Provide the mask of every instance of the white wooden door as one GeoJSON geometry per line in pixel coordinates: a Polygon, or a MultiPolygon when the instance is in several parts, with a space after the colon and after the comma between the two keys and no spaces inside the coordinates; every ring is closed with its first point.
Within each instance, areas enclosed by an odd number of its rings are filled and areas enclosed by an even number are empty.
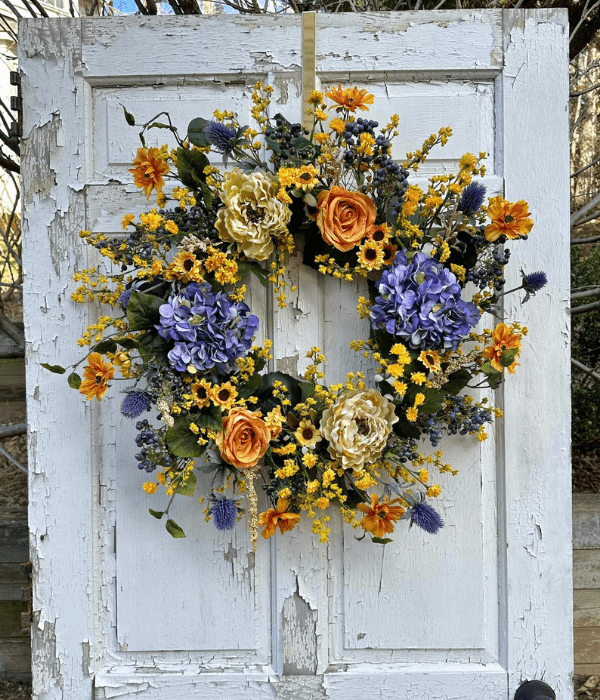
{"type": "MultiPolygon", "coordinates": [[[[393,543],[385,547],[359,542],[335,520],[329,545],[319,545],[306,527],[260,543],[254,557],[243,526],[224,536],[205,523],[196,499],[179,499],[177,517],[188,537],[174,541],[146,511],[157,503],[145,494],[133,460],[132,433],[120,423],[117,398],[91,406],[60,377],[43,372],[39,362],[67,364],[79,357],[76,339],[97,310],[71,303],[72,271],[94,263],[77,236],[81,228],[116,234],[123,214],[146,208],[127,171],[137,144],[137,131],[124,124],[122,104],[142,122],[167,109],[182,132],[194,116],[209,116],[215,108],[237,111],[243,124],[250,121],[250,88],[257,78],[275,86],[275,109],[301,120],[302,18],[298,15],[48,20],[23,20],[20,39],[24,110],[24,242],[30,455],[30,524],[34,579],[33,672],[36,699],[135,698],[146,700],[322,699],[507,700],[526,677],[547,680],[561,699],[569,697],[571,660],[570,487],[569,453],[567,43],[566,12],[517,10],[317,15],[317,75],[322,86],[358,84],[376,95],[374,118],[382,121],[394,111],[401,116],[398,158],[440,127],[450,125],[455,134],[446,148],[434,152],[423,175],[453,169],[463,151],[488,151],[488,193],[528,199],[536,224],[531,240],[515,249],[510,282],[519,283],[519,269],[545,269],[551,282],[532,304],[507,309],[531,328],[518,371],[495,396],[506,415],[489,441],[463,440],[444,452],[460,474],[447,480],[440,508],[448,526],[434,537],[400,526],[393,543]]],[[[290,273],[298,288],[287,310],[278,312],[259,286],[251,288],[251,304],[274,341],[274,369],[301,372],[306,349],[318,344],[328,356],[327,382],[336,381],[358,363],[347,342],[365,332],[354,311],[357,292],[296,263],[290,273]]]]}

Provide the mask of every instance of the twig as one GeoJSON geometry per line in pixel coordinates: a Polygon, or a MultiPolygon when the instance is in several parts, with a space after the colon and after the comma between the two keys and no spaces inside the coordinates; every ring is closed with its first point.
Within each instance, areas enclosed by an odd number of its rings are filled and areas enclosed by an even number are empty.
{"type": "Polygon", "coordinates": [[[569,97],[571,98],[578,97],[587,93],[593,90],[600,88],[600,83],[599,83],[580,91],[576,92],[570,93],[569,97]]]}
{"type": "Polygon", "coordinates": [[[576,307],[571,309],[571,316],[580,314],[595,310],[595,309],[600,308],[600,301],[596,301],[591,303],[576,307]]]}
{"type": "Polygon", "coordinates": [[[576,223],[582,218],[589,214],[600,202],[600,193],[596,193],[596,195],[577,211],[572,214],[570,219],[571,227],[576,223]]]}
{"type": "Polygon", "coordinates": [[[571,245],[581,245],[590,243],[594,243],[598,241],[600,241],[600,235],[596,236],[583,239],[572,239],[571,241],[571,245]]]}
{"type": "Polygon", "coordinates": [[[582,371],[597,381],[600,381],[600,374],[591,369],[577,360],[571,357],[571,364],[578,369],[582,371]]]}
{"type": "Polygon", "coordinates": [[[13,457],[5,450],[1,447],[0,448],[0,454],[4,455],[4,456],[18,468],[22,471],[26,473],[28,473],[28,469],[25,467],[13,457]]]}
{"type": "Polygon", "coordinates": [[[584,291],[575,292],[571,294],[571,299],[572,301],[599,295],[600,293],[600,287],[596,287],[596,288],[584,291]]]}
{"type": "Polygon", "coordinates": [[[571,175],[570,177],[573,178],[600,162],[600,156],[596,157],[591,163],[585,166],[584,166],[571,175]]]}
{"type": "Polygon", "coordinates": [[[27,434],[27,423],[21,423],[7,426],[0,426],[0,439],[12,437],[19,435],[27,434]]]}

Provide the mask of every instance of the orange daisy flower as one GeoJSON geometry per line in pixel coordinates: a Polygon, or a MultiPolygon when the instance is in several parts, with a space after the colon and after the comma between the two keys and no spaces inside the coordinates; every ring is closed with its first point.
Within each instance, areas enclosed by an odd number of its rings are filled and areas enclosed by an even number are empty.
{"type": "Polygon", "coordinates": [[[143,189],[148,200],[153,189],[155,189],[160,194],[164,185],[164,181],[163,177],[169,170],[169,165],[165,162],[165,158],[160,149],[156,148],[138,148],[136,157],[133,162],[134,168],[128,170],[134,175],[134,182],[137,187],[143,189]]]}
{"type": "Polygon", "coordinates": [[[95,396],[99,402],[109,386],[107,382],[113,378],[115,370],[114,366],[109,362],[105,362],[99,353],[94,352],[89,355],[87,364],[83,372],[84,377],[79,389],[80,393],[84,394],[89,401],[95,396]]]}
{"type": "Polygon", "coordinates": [[[325,94],[327,97],[338,104],[353,112],[357,109],[368,111],[368,105],[373,104],[374,100],[374,95],[369,93],[364,89],[360,90],[358,87],[348,88],[342,88],[340,84],[337,88],[333,88],[325,94]]]}
{"type": "Polygon", "coordinates": [[[497,196],[490,199],[487,213],[492,222],[485,230],[485,237],[487,241],[492,242],[496,241],[501,235],[505,235],[510,239],[516,239],[520,237],[525,236],[530,232],[533,226],[533,221],[530,217],[527,204],[524,200],[520,200],[514,204],[507,201],[501,196],[497,196]]]}
{"type": "Polygon", "coordinates": [[[300,514],[286,512],[289,505],[289,499],[279,498],[277,502],[277,509],[271,508],[266,512],[259,514],[259,524],[264,527],[261,535],[266,539],[270,538],[276,531],[278,526],[282,534],[293,529],[296,524],[300,519],[300,514]]]}
{"type": "Polygon", "coordinates": [[[521,339],[521,335],[513,332],[511,328],[503,323],[499,323],[493,332],[492,339],[493,344],[485,348],[482,354],[484,358],[489,359],[493,368],[500,372],[504,369],[500,361],[502,355],[505,350],[518,349],[513,362],[507,368],[510,373],[514,373],[517,365],[516,358],[520,357],[521,339]]]}
{"type": "Polygon", "coordinates": [[[366,515],[360,522],[361,527],[375,537],[381,538],[384,534],[393,532],[394,528],[394,522],[398,520],[404,513],[404,508],[392,504],[400,502],[400,498],[390,501],[388,496],[380,503],[376,494],[371,494],[371,504],[370,506],[365,503],[358,503],[357,508],[366,515]]]}

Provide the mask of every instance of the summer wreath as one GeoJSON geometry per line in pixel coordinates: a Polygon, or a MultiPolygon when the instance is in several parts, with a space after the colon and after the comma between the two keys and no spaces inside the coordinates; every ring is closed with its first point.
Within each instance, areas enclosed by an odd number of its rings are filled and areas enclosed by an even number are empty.
{"type": "MultiPolygon", "coordinates": [[[[365,90],[340,87],[308,97],[314,125],[309,132],[281,115],[267,116],[272,88],[257,84],[252,95],[256,129],[240,125],[234,113],[216,111],[213,120],[194,118],[183,141],[171,123],[145,123],[131,173],[148,198],[156,191],[158,209],[122,220],[128,236],[111,239],[84,230],[80,235],[116,268],[86,268],[74,276],[81,285],[72,296],[76,302],[96,301],[112,309],[87,329],[79,343],[90,348],[82,377],[71,371],[68,383],[88,398],[102,399],[117,370],[128,383],[120,413],[136,422],[137,467],[154,477],[142,486],[151,495],[162,485],[171,499],[163,511],[150,510],[175,538],[185,534],[168,513],[175,494],[194,495],[197,470],[213,472],[212,491],[201,495],[206,517],[220,530],[234,528],[247,498],[251,541],[293,529],[304,512],[322,542],[328,539],[329,508],[338,507],[346,523],[366,531],[374,542],[385,543],[400,519],[435,533],[444,522],[428,501],[442,490],[431,481],[430,470],[455,473],[437,450],[425,457],[421,443],[429,441],[435,449],[446,434],[487,438],[485,425],[501,412],[463,392],[464,387],[499,386],[505,370],[514,373],[526,328],[502,320],[498,304],[510,251],[501,246],[509,239],[526,239],[533,226],[525,200],[511,203],[496,195],[484,205],[483,154],[462,156],[457,174],[433,176],[426,191],[408,181],[436,144],[445,144],[452,130],[443,128],[401,164],[392,159],[391,146],[399,121],[395,114],[383,129],[374,121],[355,116],[375,99],[365,90]],[[260,347],[252,343],[260,321],[244,301],[248,273],[274,287],[280,306],[285,306],[286,262],[303,235],[303,262],[339,279],[368,278],[369,297],[358,298],[358,315],[370,319],[370,339],[355,339],[350,346],[376,363],[375,386],[367,386],[361,372],[350,373],[345,384],[322,385],[324,356],[316,346],[309,351],[310,363],[302,379],[264,370],[271,357],[269,340],[260,347]],[[175,149],[145,147],[144,132],[156,127],[171,129],[179,146],[175,149]],[[484,311],[497,315],[496,328],[474,331],[484,311]],[[163,191],[166,177],[178,180],[171,207],[163,191]],[[210,165],[206,152],[219,151],[228,172],[210,165]],[[272,506],[258,513],[257,480],[272,506]]],[[[521,274],[525,301],[547,283],[545,273],[521,274]]],[[[134,126],[134,117],[125,110],[126,120],[134,126]]]]}

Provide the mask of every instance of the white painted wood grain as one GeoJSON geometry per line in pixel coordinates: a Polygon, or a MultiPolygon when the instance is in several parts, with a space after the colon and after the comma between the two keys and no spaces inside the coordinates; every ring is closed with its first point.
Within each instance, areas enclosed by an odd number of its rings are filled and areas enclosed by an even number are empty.
{"type": "MultiPolygon", "coordinates": [[[[528,307],[508,309],[532,328],[516,379],[506,385],[506,418],[486,445],[468,439],[449,445],[447,457],[462,470],[456,479],[444,478],[445,492],[439,503],[448,527],[434,539],[399,525],[395,543],[385,548],[358,541],[334,518],[330,545],[318,545],[307,522],[282,538],[259,543],[254,566],[241,528],[228,539],[210,528],[192,501],[179,497],[173,515],[187,530],[188,540],[173,541],[145,511],[159,502],[139,490],[143,479],[132,462],[131,427],[121,425],[117,400],[83,410],[84,398],[67,388],[64,378],[43,372],[37,363],[77,357],[75,341],[85,324],[84,309],[69,302],[71,273],[86,260],[76,230],[86,227],[110,233],[118,231],[123,213],[144,209],[144,199],[131,197],[127,150],[136,148],[136,129],[127,130],[119,113],[121,96],[141,117],[168,107],[183,127],[200,104],[205,117],[216,107],[247,111],[248,86],[258,77],[276,86],[273,107],[300,121],[300,17],[168,17],[24,22],[21,41],[25,114],[25,242],[31,478],[31,544],[35,567],[34,692],[39,700],[90,697],[93,676],[96,698],[136,697],[160,700],[254,698],[362,700],[366,694],[384,698],[445,699],[506,698],[523,677],[544,677],[566,695],[570,665],[570,591],[568,479],[567,219],[566,42],[563,11],[461,12],[317,16],[318,75],[324,86],[357,81],[377,94],[376,119],[398,111],[407,149],[444,124],[455,128],[455,144],[432,154],[431,170],[450,170],[463,150],[489,150],[489,193],[498,192],[505,177],[508,198],[528,198],[536,224],[530,242],[514,247],[513,278],[520,266],[546,269],[552,282],[528,307]],[[150,44],[162,58],[159,68],[145,69],[138,59],[150,44]]],[[[259,335],[274,339],[273,369],[301,373],[307,349],[318,344],[328,355],[327,382],[340,381],[347,371],[372,368],[348,349],[348,340],[368,334],[368,324],[357,319],[354,302],[366,287],[339,283],[301,265],[292,261],[290,306],[281,312],[254,279],[250,284],[251,304],[263,322],[259,335]]]]}

